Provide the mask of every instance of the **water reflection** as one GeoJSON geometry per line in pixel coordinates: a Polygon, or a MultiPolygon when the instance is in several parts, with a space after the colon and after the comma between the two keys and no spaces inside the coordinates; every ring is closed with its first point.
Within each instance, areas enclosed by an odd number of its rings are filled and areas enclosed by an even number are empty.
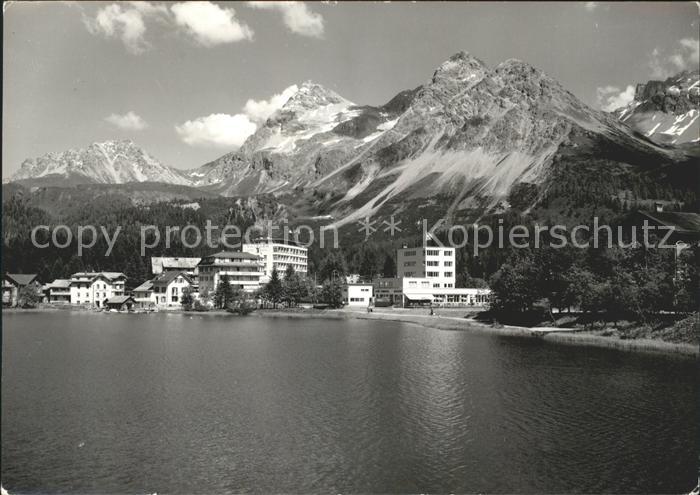
{"type": "Polygon", "coordinates": [[[697,378],[694,361],[596,349],[553,345],[539,341],[436,330],[389,322],[156,315],[138,316],[65,313],[4,316],[2,477],[4,486],[21,491],[204,493],[253,491],[272,492],[409,492],[432,491],[477,492],[682,492],[696,479],[697,378]]]}

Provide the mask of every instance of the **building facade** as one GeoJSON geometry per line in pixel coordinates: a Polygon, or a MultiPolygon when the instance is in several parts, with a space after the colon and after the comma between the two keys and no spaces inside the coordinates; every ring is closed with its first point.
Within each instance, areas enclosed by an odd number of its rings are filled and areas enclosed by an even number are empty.
{"type": "Polygon", "coordinates": [[[33,288],[40,296],[41,286],[37,279],[37,274],[6,274],[3,278],[2,293],[2,301],[4,306],[17,306],[20,302],[20,292],[23,288],[28,286],[33,288]]]}
{"type": "Polygon", "coordinates": [[[71,281],[68,279],[57,279],[46,285],[44,290],[47,302],[53,304],[71,304],[71,281]]]}
{"type": "Polygon", "coordinates": [[[163,273],[152,280],[152,289],[151,296],[156,306],[168,308],[181,307],[182,297],[186,290],[192,290],[193,286],[193,281],[191,277],[184,272],[167,271],[163,273]]]}
{"type": "Polygon", "coordinates": [[[213,294],[223,274],[227,275],[231,285],[244,291],[253,292],[261,287],[261,279],[265,275],[263,258],[259,255],[247,252],[223,251],[202,258],[198,266],[199,278],[199,294],[207,292],[213,294]]]}
{"type": "Polygon", "coordinates": [[[374,301],[372,284],[362,284],[358,283],[356,284],[349,284],[344,287],[343,290],[344,303],[349,306],[364,307],[370,306],[374,301]]]}
{"type": "Polygon", "coordinates": [[[276,268],[280,276],[283,277],[288,266],[292,266],[297,274],[305,277],[308,272],[308,249],[291,240],[278,239],[274,238],[261,238],[250,243],[242,244],[242,252],[253,254],[261,257],[264,265],[264,276],[262,280],[263,283],[268,282],[272,274],[273,268],[276,268]]]}
{"type": "Polygon", "coordinates": [[[132,291],[136,306],[143,309],[154,309],[156,305],[155,299],[153,295],[153,283],[150,279],[134,289],[132,291]]]}
{"type": "Polygon", "coordinates": [[[382,277],[374,280],[373,285],[375,301],[382,301],[394,305],[402,304],[403,300],[403,296],[402,279],[397,277],[387,278],[389,277],[382,277]]]}
{"type": "Polygon", "coordinates": [[[485,306],[489,304],[491,296],[491,290],[487,288],[436,288],[433,283],[433,279],[427,278],[420,278],[408,277],[402,279],[402,306],[405,307],[413,305],[429,305],[441,307],[456,307],[485,306]]]}
{"type": "Polygon", "coordinates": [[[145,282],[137,287],[132,291],[134,299],[135,305],[140,308],[147,309],[177,309],[181,307],[182,303],[182,296],[189,290],[193,297],[197,296],[192,278],[187,272],[181,271],[167,271],[161,273],[152,279],[145,282]]]}
{"type": "Polygon", "coordinates": [[[125,282],[127,277],[122,272],[79,272],[72,275],[70,281],[70,300],[71,304],[80,305],[88,305],[98,307],[102,307],[104,300],[117,296],[121,296],[125,295],[125,282]]]}
{"type": "Polygon", "coordinates": [[[430,279],[432,288],[455,288],[456,281],[455,248],[449,247],[424,246],[412,248],[405,247],[397,250],[397,278],[426,278],[430,279]]]}
{"type": "Polygon", "coordinates": [[[373,285],[376,304],[385,303],[404,307],[416,305],[426,305],[444,307],[456,307],[485,306],[489,304],[491,296],[491,290],[487,288],[456,288],[456,265],[455,248],[426,245],[419,247],[404,247],[397,250],[397,278],[378,278],[374,280],[373,285]]]}

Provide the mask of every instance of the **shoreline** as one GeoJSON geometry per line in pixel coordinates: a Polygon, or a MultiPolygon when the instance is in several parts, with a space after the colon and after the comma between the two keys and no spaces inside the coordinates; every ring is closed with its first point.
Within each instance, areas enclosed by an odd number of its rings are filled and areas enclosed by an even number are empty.
{"type": "MultiPolygon", "coordinates": [[[[677,343],[654,339],[620,339],[615,337],[598,335],[589,331],[558,328],[524,327],[509,325],[496,326],[462,317],[442,315],[431,316],[424,314],[401,312],[374,311],[370,314],[364,311],[351,309],[319,310],[299,308],[294,310],[286,309],[269,309],[257,310],[246,316],[235,315],[222,310],[216,310],[203,312],[187,311],[179,309],[160,311],[169,314],[240,317],[293,318],[311,318],[335,320],[347,320],[352,319],[401,322],[438,330],[451,331],[464,331],[499,336],[532,338],[559,344],[615,349],[625,351],[652,353],[696,358],[700,357],[700,346],[686,343],[677,343]]],[[[3,308],[3,313],[18,314],[25,314],[51,312],[63,312],[98,313],[85,308],[51,307],[41,307],[28,309],[3,308]]]]}
{"type": "Polygon", "coordinates": [[[617,350],[663,354],[697,358],[700,354],[700,346],[686,343],[676,343],[653,339],[622,339],[597,335],[588,331],[573,331],[569,330],[559,331],[552,329],[544,333],[541,329],[508,325],[498,327],[468,319],[445,316],[434,316],[415,314],[378,312],[369,313],[347,310],[328,310],[316,312],[279,310],[264,310],[254,312],[251,316],[278,318],[314,318],[337,319],[353,319],[402,322],[412,324],[427,328],[450,331],[465,331],[499,336],[535,338],[549,342],[570,345],[617,349],[617,350]]]}

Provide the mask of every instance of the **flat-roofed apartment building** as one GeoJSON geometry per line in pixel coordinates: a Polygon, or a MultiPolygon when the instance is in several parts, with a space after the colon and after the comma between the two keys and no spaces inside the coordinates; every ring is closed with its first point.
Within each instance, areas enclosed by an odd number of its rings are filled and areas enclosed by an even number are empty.
{"type": "Polygon", "coordinates": [[[456,279],[455,268],[455,248],[449,247],[423,246],[425,247],[405,247],[397,250],[397,278],[428,278],[431,282],[432,288],[455,288],[456,279]]]}
{"type": "Polygon", "coordinates": [[[207,291],[213,294],[222,276],[226,274],[231,285],[245,291],[251,292],[261,288],[261,278],[265,275],[263,258],[255,254],[235,251],[222,251],[208,256],[203,257],[198,266],[199,280],[199,290],[200,294],[207,291]]]}
{"type": "Polygon", "coordinates": [[[375,300],[405,307],[415,305],[434,305],[444,307],[484,306],[490,302],[491,289],[463,288],[456,288],[456,257],[455,248],[434,245],[428,240],[424,246],[409,247],[405,246],[397,250],[397,278],[378,278],[373,281],[375,300]]]}
{"type": "Polygon", "coordinates": [[[297,274],[306,277],[308,270],[308,249],[291,239],[287,239],[266,237],[257,239],[242,245],[242,251],[248,253],[254,254],[262,257],[264,265],[264,276],[261,282],[268,282],[272,274],[273,268],[276,268],[280,276],[283,277],[288,266],[292,266],[297,274]]]}

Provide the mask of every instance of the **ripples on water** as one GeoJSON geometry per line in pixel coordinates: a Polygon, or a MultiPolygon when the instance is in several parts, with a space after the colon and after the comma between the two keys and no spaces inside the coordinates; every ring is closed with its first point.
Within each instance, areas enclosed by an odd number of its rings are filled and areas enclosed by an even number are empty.
{"type": "Polygon", "coordinates": [[[585,493],[677,493],[690,489],[697,474],[697,372],[693,360],[548,344],[540,341],[434,330],[392,322],[169,315],[117,315],[69,313],[3,315],[2,440],[2,478],[4,487],[25,492],[157,493],[290,492],[430,492],[585,493]]]}

